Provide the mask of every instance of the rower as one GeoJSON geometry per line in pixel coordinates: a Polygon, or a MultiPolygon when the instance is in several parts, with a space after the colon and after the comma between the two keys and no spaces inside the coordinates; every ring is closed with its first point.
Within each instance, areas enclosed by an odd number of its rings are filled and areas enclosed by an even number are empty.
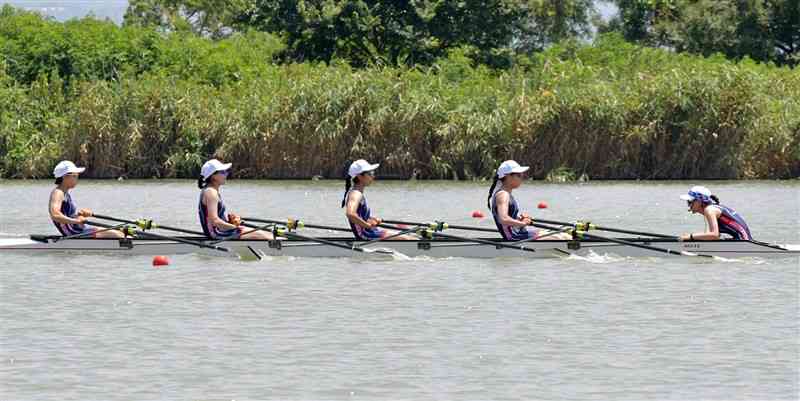
{"type": "Polygon", "coordinates": [[[571,235],[564,233],[551,233],[547,230],[540,230],[530,226],[534,220],[529,214],[520,211],[519,205],[513,196],[512,191],[521,186],[524,179],[524,173],[530,168],[526,166],[520,166],[515,160],[506,160],[498,168],[488,194],[487,205],[491,211],[497,227],[503,238],[510,241],[520,241],[539,238],[550,240],[567,240],[572,239],[571,235]],[[500,188],[495,191],[498,181],[502,183],[500,188]]]}
{"type": "Polygon", "coordinates": [[[56,186],[51,192],[49,200],[49,212],[51,219],[58,230],[63,236],[84,236],[94,238],[124,238],[123,232],[118,230],[99,230],[85,225],[87,219],[93,215],[92,210],[85,208],[78,210],[69,191],[77,186],[79,174],[85,171],[85,167],[77,167],[73,162],[64,160],[58,163],[53,171],[56,186]]]}
{"type": "MultiPolygon", "coordinates": [[[[341,206],[346,208],[345,213],[355,238],[359,240],[374,240],[397,234],[397,232],[378,227],[382,222],[381,218],[373,217],[364,194],[364,189],[375,181],[375,171],[380,164],[371,164],[365,160],[361,159],[353,162],[349,167],[345,179],[345,191],[341,206]]],[[[410,235],[400,235],[393,238],[399,240],[412,240],[417,239],[410,235]]]]}
{"type": "Polygon", "coordinates": [[[699,233],[693,233],[681,235],[681,240],[719,240],[721,234],[726,234],[737,240],[752,240],[752,236],[748,227],[743,218],[737,212],[730,208],[720,204],[717,196],[712,194],[710,190],[703,186],[694,186],[687,193],[679,197],[687,202],[688,211],[694,214],[703,214],[706,220],[707,226],[706,231],[699,233]]]}
{"type": "Polygon", "coordinates": [[[203,232],[208,238],[217,239],[240,239],[273,240],[273,234],[262,230],[246,230],[240,217],[233,213],[226,214],[226,208],[220,193],[221,186],[225,184],[230,169],[233,164],[229,163],[224,164],[215,158],[205,162],[201,169],[201,175],[198,180],[198,186],[201,190],[198,209],[198,213],[203,232]]]}

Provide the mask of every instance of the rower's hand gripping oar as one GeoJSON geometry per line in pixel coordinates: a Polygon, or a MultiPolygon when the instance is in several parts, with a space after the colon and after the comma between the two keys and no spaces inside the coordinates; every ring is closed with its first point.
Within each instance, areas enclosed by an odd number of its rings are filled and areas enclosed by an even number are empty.
{"type": "MultiPolygon", "coordinates": [[[[134,237],[138,237],[158,239],[172,241],[195,246],[202,248],[210,249],[227,253],[232,253],[230,249],[200,242],[183,239],[183,238],[167,236],[145,232],[132,226],[125,226],[122,230],[125,234],[134,237]]],[[[88,221],[84,224],[106,228],[114,227],[113,226],[101,223],[88,221]]]]}

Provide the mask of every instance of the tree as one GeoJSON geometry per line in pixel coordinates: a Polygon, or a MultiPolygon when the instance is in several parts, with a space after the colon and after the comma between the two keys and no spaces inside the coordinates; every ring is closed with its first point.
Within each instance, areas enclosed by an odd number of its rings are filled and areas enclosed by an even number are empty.
{"type": "Polygon", "coordinates": [[[707,55],[719,52],[733,58],[749,57],[761,61],[774,61],[778,63],[794,65],[798,62],[798,50],[800,46],[800,3],[796,0],[615,0],[620,12],[607,29],[619,31],[629,40],[652,45],[669,47],[675,50],[707,55]]]}
{"type": "Polygon", "coordinates": [[[476,58],[488,61],[497,54],[512,49],[520,51],[540,50],[550,43],[567,38],[588,35],[594,10],[592,0],[428,0],[406,1],[344,0],[313,0],[297,1],[275,0],[256,0],[254,5],[238,22],[258,29],[281,34],[287,39],[290,57],[297,60],[311,59],[328,61],[336,57],[346,58],[356,65],[375,63],[406,64],[427,63],[443,55],[450,49],[464,46],[477,49],[476,58]]]}
{"type": "Polygon", "coordinates": [[[598,16],[592,0],[529,0],[524,3],[525,13],[523,26],[515,41],[515,49],[525,51],[540,51],[549,45],[563,40],[579,38],[588,38],[591,34],[592,21],[598,16]]]}
{"type": "Polygon", "coordinates": [[[463,45],[472,45],[479,49],[488,49],[506,45],[510,42],[517,11],[504,0],[433,1],[315,0],[296,1],[274,0],[256,0],[255,5],[239,19],[239,23],[270,32],[279,33],[286,38],[290,57],[296,60],[319,60],[328,61],[334,58],[345,58],[355,65],[428,62],[445,53],[447,49],[463,45]]]}
{"type": "Polygon", "coordinates": [[[233,32],[229,23],[247,7],[249,0],[130,0],[123,21],[124,26],[144,26],[157,27],[166,32],[185,31],[190,31],[202,36],[218,38],[224,37],[233,32]]]}
{"type": "Polygon", "coordinates": [[[794,65],[800,64],[800,1],[794,0],[768,0],[767,24],[769,36],[773,39],[777,52],[776,58],[778,62],[794,65]]]}
{"type": "Polygon", "coordinates": [[[541,50],[550,44],[565,39],[590,36],[591,20],[596,14],[592,0],[361,0],[131,0],[125,19],[125,25],[156,26],[167,32],[188,31],[215,38],[227,35],[234,29],[247,30],[252,28],[278,34],[286,40],[287,48],[284,57],[295,61],[345,59],[355,66],[429,63],[454,48],[462,47],[474,49],[473,57],[482,62],[498,64],[498,55],[541,50]]]}

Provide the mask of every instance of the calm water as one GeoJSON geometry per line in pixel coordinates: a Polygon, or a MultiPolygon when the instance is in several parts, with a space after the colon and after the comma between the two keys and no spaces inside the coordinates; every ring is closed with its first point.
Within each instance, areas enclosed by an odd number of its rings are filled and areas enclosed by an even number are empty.
{"type": "MultiPolygon", "coordinates": [[[[622,259],[613,257],[536,261],[520,259],[475,260],[457,259],[434,260],[276,259],[251,263],[195,255],[173,256],[171,266],[155,270],[149,257],[80,256],[39,256],[4,259],[0,273],[0,400],[305,399],[547,399],[602,400],[798,399],[800,369],[799,258],[778,260],[702,261],[689,258],[622,259]]],[[[551,206],[535,215],[558,220],[585,218],[606,225],[669,233],[701,230],[704,219],[685,213],[685,203],[676,198],[692,184],[640,182],[557,185],[529,183],[515,195],[529,209],[542,200],[551,206]]],[[[196,228],[197,190],[190,181],[102,182],[83,181],[73,194],[80,207],[123,217],[151,217],[165,224],[196,228]]],[[[300,217],[309,222],[343,225],[340,182],[257,182],[233,180],[223,192],[230,209],[241,214],[277,218],[300,217]]],[[[452,223],[490,225],[470,218],[472,210],[485,210],[486,184],[444,182],[380,182],[366,192],[373,210],[387,218],[444,219],[452,223]]],[[[711,182],[712,190],[747,218],[757,239],[800,244],[800,182],[711,182]]],[[[55,232],[45,215],[50,182],[1,182],[0,232],[6,235],[55,232]]]]}

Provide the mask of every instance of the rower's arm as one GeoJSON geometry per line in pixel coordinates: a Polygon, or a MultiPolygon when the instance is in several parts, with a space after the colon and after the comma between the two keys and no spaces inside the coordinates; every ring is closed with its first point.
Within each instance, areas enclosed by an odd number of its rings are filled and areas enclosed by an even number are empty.
{"type": "Polygon", "coordinates": [[[498,219],[500,220],[500,224],[507,226],[524,227],[528,225],[528,223],[522,220],[517,220],[512,218],[508,215],[508,211],[509,195],[507,192],[501,192],[496,195],[495,201],[497,209],[498,219]]]}
{"type": "Polygon", "coordinates": [[[218,216],[218,210],[219,196],[216,190],[210,189],[206,189],[203,193],[203,200],[208,214],[208,218],[215,227],[225,231],[235,229],[238,227],[225,221],[218,216]]]}
{"type": "Polygon", "coordinates": [[[52,220],[58,223],[67,224],[84,224],[85,218],[71,218],[65,215],[61,211],[61,205],[64,199],[64,193],[60,190],[53,190],[50,197],[49,208],[49,213],[52,220]]]}
{"type": "Polygon", "coordinates": [[[354,191],[349,193],[347,200],[346,207],[346,216],[350,222],[357,225],[367,229],[374,227],[369,223],[360,217],[357,213],[358,206],[360,202],[363,195],[360,192],[354,191]]]}
{"type": "Polygon", "coordinates": [[[707,231],[702,233],[697,234],[693,234],[693,238],[700,240],[718,240],[720,237],[720,235],[718,223],[718,219],[721,212],[718,208],[707,207],[704,212],[704,217],[706,218],[707,226],[707,231]]]}

